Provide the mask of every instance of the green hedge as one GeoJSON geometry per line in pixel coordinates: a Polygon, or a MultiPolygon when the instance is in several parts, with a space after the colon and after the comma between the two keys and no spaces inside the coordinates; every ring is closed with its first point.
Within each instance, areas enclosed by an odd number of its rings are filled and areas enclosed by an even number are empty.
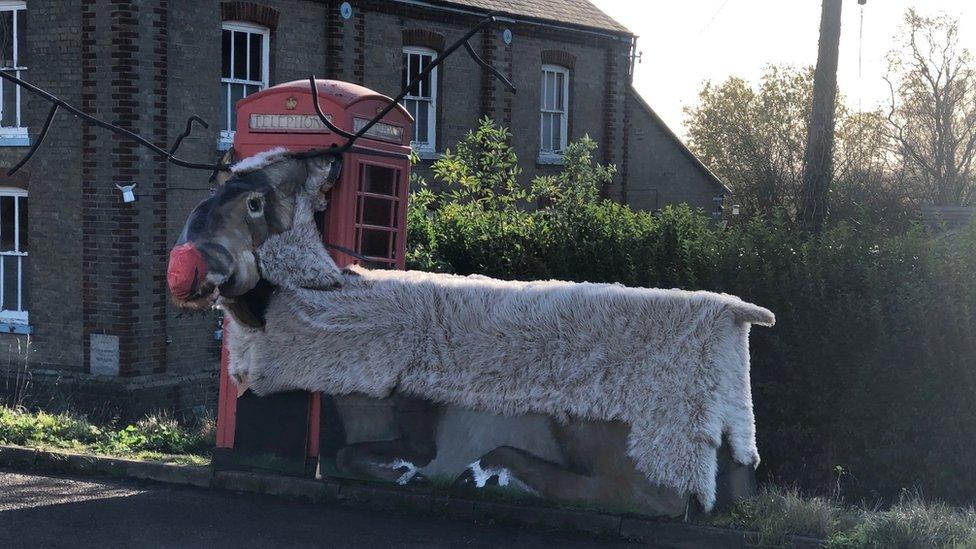
{"type": "Polygon", "coordinates": [[[721,230],[701,214],[684,207],[665,209],[658,217],[597,198],[597,188],[613,171],[592,164],[593,143],[586,139],[570,146],[562,175],[535,181],[529,190],[518,190],[517,170],[485,187],[472,182],[472,166],[487,172],[498,159],[511,160],[497,146],[508,134],[487,122],[435,165],[434,174],[445,190],[436,194],[424,188],[415,193],[409,215],[410,267],[516,279],[566,279],[729,292],[773,310],[779,319],[774,329],[757,328],[752,335],[753,383],[763,477],[823,492],[840,489],[844,496],[897,498],[905,489],[918,490],[924,497],[970,502],[976,492],[976,469],[968,452],[976,443],[976,228],[953,238],[932,239],[917,228],[894,237],[855,223],[838,224],[814,239],[803,238],[786,223],[759,219],[721,230]]]}

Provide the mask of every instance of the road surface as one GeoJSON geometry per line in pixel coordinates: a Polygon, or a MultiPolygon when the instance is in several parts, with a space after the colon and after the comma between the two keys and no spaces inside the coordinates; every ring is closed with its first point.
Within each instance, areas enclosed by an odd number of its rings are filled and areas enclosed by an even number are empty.
{"type": "Polygon", "coordinates": [[[481,525],[438,517],[402,516],[347,508],[331,504],[315,504],[259,495],[173,486],[139,481],[29,474],[0,470],[0,547],[100,547],[204,547],[208,548],[279,547],[546,547],[554,548],[629,547],[633,545],[575,535],[522,530],[512,527],[481,525]]]}

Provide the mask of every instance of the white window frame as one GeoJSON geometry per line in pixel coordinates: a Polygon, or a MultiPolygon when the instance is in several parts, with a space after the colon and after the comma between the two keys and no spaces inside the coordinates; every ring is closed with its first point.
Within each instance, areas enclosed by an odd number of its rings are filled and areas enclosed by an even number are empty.
{"type": "MultiPolygon", "coordinates": [[[[436,152],[437,103],[438,77],[438,66],[430,74],[430,98],[407,94],[403,99],[403,105],[408,100],[427,102],[428,116],[427,142],[418,142],[413,139],[414,134],[411,135],[411,147],[418,153],[432,154],[436,152]]],[[[402,48],[402,55],[418,55],[429,56],[432,62],[437,59],[438,55],[436,51],[429,48],[406,46],[402,48]]],[[[410,73],[407,69],[408,78],[410,73]]],[[[408,83],[403,81],[404,86],[408,83]]]]}
{"type": "Polygon", "coordinates": [[[558,65],[544,64],[541,71],[540,104],[539,163],[562,163],[563,153],[568,143],[568,123],[570,112],[569,80],[571,75],[570,69],[558,65]],[[562,88],[563,106],[561,110],[553,108],[549,109],[545,108],[545,101],[546,95],[549,91],[546,77],[548,73],[559,74],[563,76],[562,88]],[[550,149],[552,143],[542,143],[544,133],[543,129],[546,122],[546,114],[561,114],[559,149],[550,149]]]}
{"type": "MultiPolygon", "coordinates": [[[[28,128],[22,124],[21,113],[21,88],[5,80],[0,85],[0,117],[2,117],[3,94],[13,92],[15,96],[16,122],[15,126],[0,126],[0,146],[29,146],[28,128]]],[[[18,40],[19,36],[16,11],[26,10],[27,6],[26,1],[0,0],[0,11],[11,12],[13,33],[12,41],[13,67],[0,67],[0,69],[9,72],[13,72],[15,77],[22,78],[22,72],[28,69],[21,64],[18,40]]]]}
{"type": "MultiPolygon", "coordinates": [[[[253,85],[260,86],[259,92],[269,87],[270,73],[270,29],[266,27],[252,23],[241,21],[223,21],[221,27],[221,41],[224,30],[249,33],[245,48],[248,58],[245,66],[250,67],[250,34],[258,34],[262,36],[262,74],[260,80],[248,80],[236,78],[225,78],[221,73],[221,93],[226,94],[226,112],[222,114],[222,121],[218,145],[219,149],[226,150],[232,145],[235,132],[231,128],[232,117],[237,116],[231,101],[231,90],[233,85],[253,85]]],[[[232,36],[231,45],[231,74],[233,74],[234,60],[234,42],[232,36]]],[[[221,48],[221,64],[223,52],[221,48]]]]}
{"type": "Polygon", "coordinates": [[[28,190],[14,187],[0,187],[0,197],[14,197],[14,250],[0,250],[0,323],[24,325],[28,324],[28,312],[24,307],[23,299],[24,277],[23,260],[28,256],[28,252],[20,249],[21,242],[20,227],[20,197],[28,199],[28,190]],[[4,271],[5,257],[14,257],[18,258],[16,262],[18,274],[17,279],[17,309],[9,309],[8,304],[4,302],[4,271]]]}

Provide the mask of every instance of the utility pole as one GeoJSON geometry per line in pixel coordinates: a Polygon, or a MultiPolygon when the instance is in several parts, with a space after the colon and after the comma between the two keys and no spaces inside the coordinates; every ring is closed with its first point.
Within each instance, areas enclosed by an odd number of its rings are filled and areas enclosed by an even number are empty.
{"type": "Polygon", "coordinates": [[[826,213],[826,201],[833,169],[834,119],[837,90],[837,71],[841,25],[842,0],[823,0],[818,55],[814,78],[813,102],[808,131],[808,138],[804,161],[802,199],[799,221],[804,229],[811,233],[818,233],[822,227],[826,213]]]}

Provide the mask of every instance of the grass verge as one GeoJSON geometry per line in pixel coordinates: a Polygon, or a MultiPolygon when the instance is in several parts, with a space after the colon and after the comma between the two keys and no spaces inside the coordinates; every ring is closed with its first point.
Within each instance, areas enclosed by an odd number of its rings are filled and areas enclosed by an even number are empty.
{"type": "Polygon", "coordinates": [[[976,547],[976,509],[952,507],[941,503],[926,502],[916,495],[904,495],[897,504],[885,509],[845,506],[833,499],[824,497],[803,497],[797,490],[777,487],[765,487],[757,497],[741,501],[727,513],[707,518],[710,525],[758,532],[762,546],[788,546],[788,536],[805,536],[825,540],[828,547],[891,547],[906,548],[929,547],[976,547]]]}
{"type": "Polygon", "coordinates": [[[111,456],[161,461],[173,463],[200,465],[209,463],[211,450],[214,445],[215,424],[212,418],[205,418],[188,425],[182,425],[173,418],[165,414],[148,415],[136,423],[122,426],[117,424],[99,425],[92,424],[84,416],[68,413],[52,413],[0,406],[0,443],[52,449],[59,449],[111,456]]]}

